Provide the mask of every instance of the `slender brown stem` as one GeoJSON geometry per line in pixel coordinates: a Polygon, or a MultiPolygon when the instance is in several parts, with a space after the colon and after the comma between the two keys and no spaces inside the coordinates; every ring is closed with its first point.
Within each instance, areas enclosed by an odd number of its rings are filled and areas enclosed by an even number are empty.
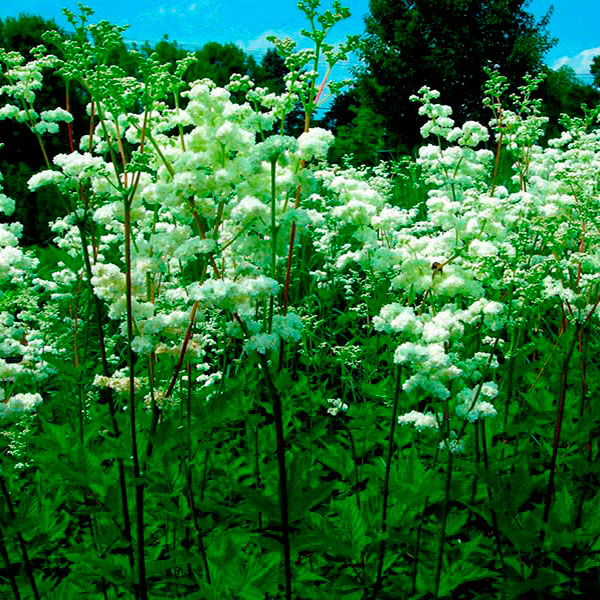
{"type": "MultiPolygon", "coordinates": [[[[94,304],[98,329],[98,340],[102,369],[105,377],[110,377],[110,369],[107,359],[102,308],[100,300],[94,292],[92,282],[92,271],[84,223],[79,228],[82,245],[86,275],[94,304]]],[[[134,554],[129,513],[129,506],[124,461],[120,456],[117,460],[121,498],[121,505],[123,516],[123,527],[127,545],[127,551],[131,569],[134,569],[134,554]]],[[[116,417],[117,412],[111,388],[100,388],[100,401],[108,405],[114,438],[119,437],[120,432],[116,417]]]]}
{"type": "Polygon", "coordinates": [[[21,596],[18,587],[14,574],[14,568],[10,561],[7,549],[4,541],[4,537],[0,529],[0,553],[2,557],[6,571],[7,572],[11,587],[15,600],[20,600],[21,596]]]}
{"type": "MultiPolygon", "coordinates": [[[[74,146],[73,133],[72,122],[68,122],[67,125],[69,148],[71,152],[74,152],[74,146]]],[[[65,104],[66,112],[70,112],[70,97],[69,88],[70,80],[66,78],[65,83],[65,97],[66,95],[65,104]]]]}
{"type": "Polygon", "coordinates": [[[383,496],[382,519],[382,534],[383,538],[380,544],[377,576],[372,596],[372,600],[376,599],[381,588],[383,577],[383,566],[386,546],[387,518],[387,514],[389,491],[389,484],[394,447],[394,436],[396,425],[398,418],[398,408],[401,383],[401,376],[402,370],[400,364],[396,369],[396,377],[395,382],[391,424],[384,481],[383,496]]]}
{"type": "Polygon", "coordinates": [[[191,510],[198,541],[198,546],[203,562],[207,584],[211,585],[211,580],[210,573],[205,546],[201,528],[198,519],[198,511],[195,505],[193,489],[193,477],[191,463],[191,367],[188,362],[187,367],[188,383],[186,410],[187,414],[188,452],[186,464],[186,473],[189,502],[191,510]]]}
{"type": "Polygon", "coordinates": [[[184,338],[179,356],[178,361],[169,385],[165,393],[165,398],[169,398],[172,393],[181,369],[185,355],[191,336],[196,313],[198,306],[198,302],[195,301],[192,308],[188,325],[184,338]]]}
{"type": "MultiPolygon", "coordinates": [[[[555,430],[553,440],[553,448],[550,466],[549,479],[545,497],[543,519],[544,524],[548,522],[552,496],[554,488],[554,478],[557,460],[561,429],[564,416],[564,408],[566,396],[569,365],[571,357],[578,339],[577,331],[573,336],[566,356],[564,360],[561,376],[561,383],[555,430]]],[[[541,529],[541,539],[543,540],[545,530],[541,529]]]]}
{"type": "Polygon", "coordinates": [[[285,444],[283,424],[281,399],[274,386],[270,375],[268,363],[264,355],[260,355],[262,371],[267,382],[267,387],[272,401],[275,420],[277,444],[277,455],[279,471],[280,508],[282,527],[282,535],[286,589],[286,600],[292,600],[291,558],[288,499],[287,480],[287,474],[285,460],[285,444]]]}
{"type": "Polygon", "coordinates": [[[436,600],[439,596],[439,591],[443,560],[444,548],[446,537],[447,518],[449,510],[449,504],[451,480],[453,464],[454,453],[447,447],[448,455],[449,453],[446,480],[444,504],[443,505],[441,528],[435,579],[434,596],[436,600]]]}
{"type": "Polygon", "coordinates": [[[147,600],[148,596],[147,587],[145,563],[144,532],[144,484],[141,478],[137,441],[135,393],[135,357],[132,345],[134,336],[133,327],[133,310],[131,260],[131,198],[124,198],[124,228],[126,283],[127,324],[127,348],[129,375],[129,407],[133,468],[135,484],[136,500],[137,534],[137,553],[138,583],[141,600],[147,600]]]}
{"type": "MultiPolygon", "coordinates": [[[[32,591],[35,600],[40,600],[40,596],[36,584],[31,562],[28,555],[25,541],[19,529],[16,533],[21,550],[25,567],[25,569],[32,591]]],[[[0,486],[8,508],[9,515],[12,521],[14,521],[16,516],[10,495],[7,488],[4,476],[0,473],[0,486]]]]}

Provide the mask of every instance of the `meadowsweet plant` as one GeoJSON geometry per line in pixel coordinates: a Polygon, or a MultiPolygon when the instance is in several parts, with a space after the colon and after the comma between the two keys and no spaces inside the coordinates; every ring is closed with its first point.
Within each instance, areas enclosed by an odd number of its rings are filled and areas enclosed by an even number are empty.
{"type": "MultiPolygon", "coordinates": [[[[51,342],[45,335],[36,313],[39,309],[38,298],[28,292],[28,287],[33,285],[33,276],[38,265],[38,261],[31,252],[25,251],[18,246],[22,228],[20,223],[0,223],[0,322],[2,329],[2,341],[0,345],[0,378],[4,384],[0,392],[1,397],[0,412],[3,418],[18,417],[34,409],[42,400],[39,386],[52,372],[52,367],[42,359],[44,354],[56,351],[51,342]]],[[[0,192],[0,211],[6,216],[10,216],[15,209],[15,201],[0,192]]]]}
{"type": "MultiPolygon", "coordinates": [[[[75,35],[47,34],[57,56],[37,47],[30,58],[2,51],[1,118],[15,120],[37,138],[46,167],[28,180],[31,191],[46,187],[61,198],[67,213],[52,224],[53,245],[34,253],[19,247],[20,224],[0,224],[0,414],[3,430],[0,588],[7,597],[189,598],[276,599],[589,596],[597,578],[597,412],[593,399],[598,387],[597,316],[600,293],[597,224],[600,153],[597,109],[579,120],[564,119],[564,134],[542,147],[543,125],[534,77],[510,98],[501,74],[490,71],[487,95],[491,123],[456,123],[434,89],[415,90],[424,141],[414,162],[365,168],[331,166],[325,160],[334,136],[312,122],[331,68],[355,46],[352,38],[337,48],[325,42],[331,29],[350,13],[336,1],[328,11],[312,0],[298,4],[310,26],[301,33],[313,46],[299,51],[291,40],[273,40],[288,67],[283,94],[273,94],[238,74],[223,88],[206,79],[185,83],[186,59],[174,68],[134,54],[136,78],[108,62],[124,31],[106,22],[90,23],[91,9],[66,13],[75,35]],[[65,78],[66,106],[36,112],[36,96],[50,70],[65,78]],[[86,115],[79,124],[70,111],[69,89],[87,93],[86,115]],[[64,126],[69,146],[51,156],[44,142],[64,126]],[[305,114],[303,131],[292,135],[287,117],[299,105],[305,114]],[[406,178],[398,185],[399,171],[411,172],[418,194],[406,178]],[[513,165],[510,177],[502,177],[499,162],[513,165]]],[[[0,193],[0,209],[9,217],[15,202],[0,193]]]]}

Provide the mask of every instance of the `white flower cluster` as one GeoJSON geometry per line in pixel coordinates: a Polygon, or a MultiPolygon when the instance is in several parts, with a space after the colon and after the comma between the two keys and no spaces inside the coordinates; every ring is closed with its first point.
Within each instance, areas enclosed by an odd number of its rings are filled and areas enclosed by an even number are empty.
{"type": "Polygon", "coordinates": [[[11,119],[26,124],[36,135],[52,134],[57,133],[59,129],[58,122],[71,122],[73,118],[71,114],[62,108],[44,111],[40,115],[32,108],[37,92],[43,87],[43,70],[50,68],[56,64],[56,59],[52,56],[42,56],[26,62],[24,57],[18,52],[7,52],[0,48],[0,65],[4,65],[3,77],[9,82],[0,87],[0,96],[4,94],[10,98],[9,103],[0,108],[0,120],[11,119]]]}
{"type": "Polygon", "coordinates": [[[7,401],[4,397],[4,391],[0,389],[0,419],[2,418],[19,416],[23,413],[32,412],[42,401],[42,396],[38,393],[19,393],[11,395],[7,401]]]}
{"type": "Polygon", "coordinates": [[[344,403],[341,399],[337,398],[332,399],[328,399],[328,403],[331,405],[328,409],[327,412],[333,416],[337,416],[341,412],[346,412],[348,409],[348,405],[344,403]]]}
{"type": "MultiPolygon", "coordinates": [[[[334,137],[329,132],[315,127],[296,138],[275,134],[265,139],[265,134],[277,121],[281,104],[271,95],[254,90],[253,105],[232,102],[230,90],[216,87],[211,80],[194,82],[181,96],[188,99],[185,108],[171,109],[159,102],[149,115],[117,112],[107,106],[96,105],[95,110],[100,117],[93,134],[81,139],[82,151],[56,155],[53,160],[56,170],[45,170],[33,176],[28,183],[32,192],[45,185],[56,185],[75,202],[80,202],[85,187],[86,210],[80,208],[54,224],[57,245],[74,257],[81,254],[80,224],[91,219],[96,236],[87,250],[93,258],[93,284],[96,295],[108,304],[109,317],[121,321],[121,332],[125,331],[126,304],[123,220],[125,199],[131,194],[133,312],[135,327],[134,349],[139,355],[177,345],[187,326],[193,302],[198,304],[197,322],[215,308],[225,312],[235,327],[234,315],[243,319],[252,334],[245,347],[262,352],[277,346],[279,340],[298,342],[302,323],[295,314],[271,315],[268,328],[256,327],[255,312],[277,297],[281,287],[274,275],[286,257],[291,228],[295,226],[298,240],[312,225],[316,214],[294,206],[297,185],[311,179],[302,161],[323,158],[334,137]],[[114,175],[122,165],[113,165],[97,154],[113,149],[115,157],[120,153],[119,135],[136,148],[129,174],[114,175]],[[141,172],[135,172],[135,159],[144,164],[141,172]]],[[[69,276],[65,269],[51,280],[36,280],[56,298],[68,298],[80,273],[69,276]]],[[[70,116],[59,109],[42,114],[43,122],[68,121],[70,116]]],[[[293,94],[285,93],[286,102],[293,101],[293,94]]]]}
{"type": "MultiPolygon", "coordinates": [[[[31,390],[39,382],[45,379],[52,371],[48,364],[41,358],[43,354],[54,353],[55,349],[49,344],[46,336],[39,328],[39,307],[31,290],[33,275],[38,265],[38,260],[18,246],[22,228],[21,223],[0,223],[0,417],[17,417],[21,414],[33,410],[42,400],[41,394],[23,390],[31,390]]],[[[0,192],[0,212],[10,216],[15,207],[15,202],[0,192]]]]}
{"type": "Polygon", "coordinates": [[[426,413],[422,413],[414,410],[398,417],[398,423],[402,425],[405,424],[412,424],[418,431],[422,431],[425,429],[432,429],[437,430],[439,426],[438,424],[438,420],[434,414],[430,412],[426,413]]]}
{"type": "MultiPolygon", "coordinates": [[[[487,127],[472,120],[456,127],[450,107],[437,103],[438,93],[423,87],[415,98],[426,121],[421,133],[434,141],[423,145],[413,166],[421,172],[427,199],[418,206],[408,205],[395,189],[393,167],[369,169],[324,167],[313,173],[305,164],[323,159],[334,136],[319,127],[311,128],[296,138],[283,134],[284,116],[314,81],[315,72],[291,73],[281,96],[254,87],[248,79],[237,75],[226,89],[208,80],[195,81],[182,94],[181,106],[174,108],[159,100],[145,112],[133,112],[134,103],[108,97],[94,102],[94,130],[80,140],[79,151],[53,157],[54,169],[35,174],[28,183],[32,190],[55,184],[77,207],[70,215],[53,223],[56,244],[74,258],[86,250],[92,260],[92,287],[124,334],[127,311],[125,243],[131,250],[131,286],[135,353],[177,355],[186,332],[195,330],[186,352],[199,363],[221,335],[249,352],[265,354],[303,338],[302,307],[292,309],[283,303],[290,239],[311,253],[312,276],[318,287],[339,286],[358,317],[367,317],[367,329],[388,336],[394,361],[404,369],[403,389],[411,399],[445,405],[443,414],[469,421],[496,415],[494,373],[501,346],[494,344],[522,306],[528,303],[563,303],[570,318],[581,321],[594,311],[594,291],[600,282],[600,243],[585,228],[596,220],[600,192],[600,132],[575,122],[570,132],[543,149],[535,144],[543,121],[535,112],[504,112],[504,121],[490,124],[498,141],[504,139],[515,161],[513,182],[497,185],[493,153],[480,146],[491,138],[487,127]],[[376,287],[388,294],[373,316],[369,295],[376,287]],[[246,102],[233,102],[233,92],[246,91],[246,102]]],[[[21,57],[4,55],[9,84],[0,90],[12,100],[0,110],[0,116],[30,123],[37,134],[52,130],[71,115],[59,109],[36,114],[31,104],[41,83],[42,63],[25,64],[21,57]]],[[[0,230],[0,282],[15,282],[35,265],[18,247],[19,226],[1,225],[0,230]]],[[[60,264],[47,280],[34,280],[57,300],[70,298],[83,276],[79,262],[75,268],[60,264]]],[[[438,406],[431,412],[407,411],[399,420],[420,429],[438,427],[438,406]]],[[[362,355],[351,344],[330,346],[332,355],[356,368],[362,355]]],[[[18,324],[5,322],[8,333],[0,350],[15,354],[20,343],[18,324]]],[[[96,384],[124,391],[128,380],[120,373],[97,377],[96,384]]],[[[202,372],[207,389],[220,379],[215,366],[202,372]]],[[[0,374],[10,378],[17,372],[0,355],[0,374]]],[[[127,78],[114,80],[115,89],[132,90],[136,87],[127,78]]],[[[41,348],[42,336],[27,334],[28,347],[41,348]]],[[[311,53],[300,53],[293,60],[310,68],[311,53]]],[[[335,398],[328,412],[335,415],[347,405],[335,398]]],[[[11,211],[15,204],[0,194],[0,208],[11,211]]],[[[459,449],[461,440],[445,440],[445,447],[459,449]]]]}

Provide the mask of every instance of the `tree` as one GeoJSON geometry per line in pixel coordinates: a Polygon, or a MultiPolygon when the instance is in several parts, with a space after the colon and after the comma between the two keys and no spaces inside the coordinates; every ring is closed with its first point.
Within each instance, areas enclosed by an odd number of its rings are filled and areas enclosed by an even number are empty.
{"type": "Polygon", "coordinates": [[[284,81],[284,77],[289,71],[285,65],[285,62],[281,55],[273,48],[269,48],[263,57],[260,64],[260,85],[266,87],[272,92],[280,94],[284,92],[285,88],[284,81]]]}
{"type": "Polygon", "coordinates": [[[600,88],[600,54],[594,58],[590,67],[590,71],[594,78],[594,85],[600,88]]]}
{"type": "Polygon", "coordinates": [[[352,122],[357,113],[360,101],[356,87],[352,87],[335,96],[332,101],[330,106],[322,119],[321,126],[332,131],[337,131],[339,127],[347,126],[352,122]]]}
{"type": "MultiPolygon", "coordinates": [[[[27,130],[25,125],[9,120],[0,120],[0,143],[6,144],[0,150],[0,171],[4,176],[3,187],[5,193],[16,201],[16,209],[10,219],[23,223],[23,234],[22,239],[24,244],[42,243],[51,237],[49,222],[65,213],[65,207],[58,203],[56,195],[46,191],[30,192],[27,186],[27,179],[45,165],[35,137],[27,130]]],[[[35,15],[22,14],[17,17],[9,17],[0,21],[0,48],[10,51],[18,51],[29,60],[31,49],[41,43],[42,34],[49,30],[60,30],[55,22],[35,15]]],[[[53,109],[57,107],[65,107],[66,92],[64,82],[60,77],[47,73],[42,88],[36,94],[36,107],[38,111],[53,109]]],[[[50,155],[63,151],[68,147],[66,130],[62,129],[58,136],[50,136],[45,139],[50,155]]],[[[72,93],[71,109],[83,113],[82,102],[77,100],[72,93]]],[[[0,86],[6,84],[0,67],[0,86]]],[[[55,48],[49,47],[50,52],[55,52],[55,48]]],[[[1,105],[5,99],[0,98],[1,105]]]]}
{"type": "Polygon", "coordinates": [[[546,31],[550,13],[538,21],[524,9],[529,0],[370,0],[370,14],[365,18],[366,31],[360,53],[365,66],[357,72],[357,89],[361,102],[382,117],[392,145],[411,147],[420,142],[419,128],[422,122],[417,113],[417,107],[408,99],[425,84],[440,91],[443,103],[451,105],[458,121],[469,119],[488,120],[482,105],[482,87],[486,79],[483,67],[497,65],[515,89],[526,73],[539,71],[543,55],[555,44],[546,31]]]}
{"type": "Polygon", "coordinates": [[[209,42],[195,52],[196,62],[189,70],[191,79],[209,78],[219,86],[223,86],[229,83],[230,76],[235,73],[242,75],[247,75],[254,80],[259,68],[253,56],[247,54],[239,47],[232,43],[221,44],[216,42],[209,42]]]}
{"type": "Polygon", "coordinates": [[[385,147],[386,136],[382,117],[366,106],[350,106],[350,110],[356,115],[350,125],[343,125],[337,128],[335,141],[329,152],[328,157],[332,162],[343,163],[346,156],[351,158],[350,162],[355,165],[369,164],[369,165],[377,163],[381,160],[395,156],[394,152],[385,147]]]}
{"type": "Polygon", "coordinates": [[[4,20],[0,20],[0,48],[19,52],[27,57],[31,48],[40,44],[44,32],[50,30],[60,30],[54,20],[47,20],[39,16],[27,14],[21,14],[17,17],[8,17],[4,20]]]}
{"type": "Polygon", "coordinates": [[[600,92],[595,88],[580,81],[572,68],[563,65],[560,69],[554,71],[545,67],[546,77],[540,87],[538,94],[543,99],[542,112],[550,119],[546,132],[546,139],[557,137],[560,129],[558,125],[559,119],[562,114],[567,114],[571,116],[583,116],[582,104],[590,108],[596,106],[600,101],[600,92]]]}

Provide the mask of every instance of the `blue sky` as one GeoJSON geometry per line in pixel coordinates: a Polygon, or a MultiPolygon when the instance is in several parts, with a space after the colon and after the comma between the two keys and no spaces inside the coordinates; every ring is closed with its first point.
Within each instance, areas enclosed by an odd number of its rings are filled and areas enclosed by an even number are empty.
{"type": "MultiPolygon", "coordinates": [[[[94,20],[106,19],[114,23],[131,25],[125,35],[126,39],[138,41],[158,41],[166,32],[171,39],[191,48],[198,47],[209,41],[235,42],[259,59],[270,45],[265,38],[270,33],[297,38],[299,29],[305,26],[303,16],[297,8],[295,0],[89,0],[85,2],[95,10],[94,20]]],[[[559,38],[559,43],[546,57],[547,64],[555,69],[565,63],[573,67],[578,74],[589,73],[589,65],[593,56],[600,54],[600,0],[531,0],[529,10],[538,18],[545,14],[550,6],[555,6],[549,26],[550,35],[559,38]]],[[[0,0],[0,19],[23,12],[41,15],[66,25],[61,13],[63,5],[76,12],[77,4],[75,0],[0,0]]],[[[332,41],[338,41],[348,33],[360,34],[363,30],[363,17],[368,11],[368,0],[342,0],[352,11],[352,18],[336,27],[332,41]]],[[[323,6],[330,6],[329,0],[323,0],[323,6]]]]}
{"type": "Polygon", "coordinates": [[[565,64],[572,67],[579,74],[585,75],[589,73],[589,66],[594,56],[600,55],[600,0],[532,0],[529,5],[529,10],[538,18],[542,17],[552,5],[554,8],[548,28],[552,36],[559,39],[557,46],[550,51],[546,58],[547,64],[553,68],[557,68],[565,64]]]}

